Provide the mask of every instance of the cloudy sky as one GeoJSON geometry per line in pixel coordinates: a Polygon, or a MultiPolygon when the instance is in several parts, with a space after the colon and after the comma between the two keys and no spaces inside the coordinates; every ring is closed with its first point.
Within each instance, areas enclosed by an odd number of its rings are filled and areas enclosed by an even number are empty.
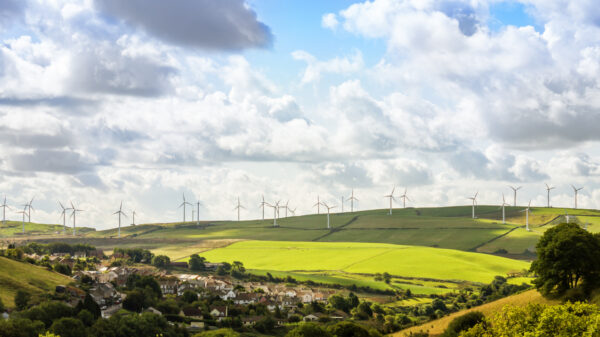
{"type": "MultiPolygon", "coordinates": [[[[313,212],[317,196],[340,207],[340,199],[354,189],[361,209],[386,207],[382,195],[408,188],[412,206],[466,205],[466,197],[479,191],[479,204],[498,204],[510,185],[520,185],[519,203],[545,204],[545,182],[557,186],[551,203],[556,206],[573,206],[572,184],[585,187],[580,194],[580,207],[600,208],[600,9],[596,0],[452,1],[433,0],[315,1],[244,0],[81,0],[1,0],[0,9],[0,195],[6,195],[9,205],[18,205],[35,196],[33,221],[59,223],[58,201],[72,201],[86,212],[77,217],[79,225],[107,228],[116,225],[115,211],[122,200],[126,211],[136,210],[138,222],[181,221],[181,193],[192,203],[200,201],[202,219],[232,219],[237,196],[246,207],[241,217],[258,218],[261,193],[268,201],[289,200],[299,215],[313,212]]],[[[9,218],[20,218],[13,209],[9,218]]]]}

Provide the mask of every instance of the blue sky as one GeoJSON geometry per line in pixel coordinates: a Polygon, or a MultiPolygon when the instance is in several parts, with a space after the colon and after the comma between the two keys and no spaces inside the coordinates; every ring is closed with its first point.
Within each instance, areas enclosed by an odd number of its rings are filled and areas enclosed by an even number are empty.
{"type": "MultiPolygon", "coordinates": [[[[37,208],[33,221],[58,222],[58,201],[75,203],[86,210],[80,224],[104,229],[116,225],[111,215],[122,200],[127,213],[136,210],[139,222],[180,221],[179,199],[184,192],[189,200],[202,202],[201,219],[229,219],[237,196],[243,204],[255,205],[263,194],[268,201],[286,200],[302,214],[311,213],[316,196],[335,204],[354,187],[362,208],[385,207],[382,196],[395,184],[400,191],[407,187],[414,206],[460,205],[477,190],[480,204],[497,204],[509,185],[523,185],[519,202],[545,203],[545,182],[557,186],[552,202],[559,207],[573,205],[572,184],[586,186],[580,194],[579,205],[600,208],[600,166],[597,125],[600,121],[600,27],[597,23],[600,11],[592,1],[446,1],[378,0],[370,1],[182,0],[172,5],[158,0],[28,1],[6,0],[0,3],[0,189],[13,206],[35,197],[37,208]]],[[[249,206],[242,218],[257,218],[260,210],[249,206]]]]}

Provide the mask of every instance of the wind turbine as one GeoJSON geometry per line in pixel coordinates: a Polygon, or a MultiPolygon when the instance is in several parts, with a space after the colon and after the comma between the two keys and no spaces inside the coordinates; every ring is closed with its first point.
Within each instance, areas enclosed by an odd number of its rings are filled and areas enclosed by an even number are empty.
{"type": "Polygon", "coordinates": [[[237,206],[233,208],[235,209],[233,210],[237,210],[237,220],[239,223],[240,219],[240,209],[243,208],[245,209],[245,207],[240,204],[240,201],[238,196],[237,201],[237,206]]]}
{"type": "Polygon", "coordinates": [[[344,213],[344,196],[342,196],[341,199],[341,212],[344,213]]]}
{"type": "Polygon", "coordinates": [[[279,209],[283,208],[284,210],[285,208],[285,216],[287,219],[288,214],[287,214],[289,207],[288,208],[289,202],[289,200],[287,200],[286,204],[282,206],[279,206],[277,212],[278,216],[279,214],[279,209]]]}
{"type": "Polygon", "coordinates": [[[1,207],[3,208],[3,224],[6,225],[6,218],[5,214],[6,208],[7,208],[11,209],[10,208],[6,203],[6,195],[4,198],[3,204],[1,205],[0,206],[1,207]]]}
{"type": "Polygon", "coordinates": [[[337,206],[329,206],[324,202],[322,202],[322,205],[327,208],[327,228],[330,229],[330,210],[336,207],[337,206]]]}
{"type": "Polygon", "coordinates": [[[516,188],[512,186],[508,186],[514,191],[514,206],[518,205],[517,204],[517,191],[522,188],[522,186],[516,187],[516,188]]]}
{"type": "Polygon", "coordinates": [[[405,188],[404,194],[399,197],[403,200],[403,208],[406,208],[406,200],[407,200],[411,201],[410,200],[407,195],[407,189],[405,188]]]}
{"type": "Polygon", "coordinates": [[[295,210],[296,212],[297,207],[293,209],[289,209],[290,213],[292,213],[293,217],[294,216],[296,215],[295,210]]]}
{"type": "Polygon", "coordinates": [[[113,215],[118,215],[118,238],[120,238],[121,220],[121,215],[126,216],[126,215],[122,210],[122,200],[119,208],[120,209],[113,213],[113,215]]]}
{"type": "Polygon", "coordinates": [[[566,210],[566,214],[565,215],[566,219],[566,223],[568,224],[570,220],[570,217],[568,213],[568,210],[566,210]]]}
{"type": "Polygon", "coordinates": [[[79,212],[84,211],[80,209],[76,209],[76,208],[71,201],[71,207],[72,205],[71,211],[72,209],[71,217],[73,217],[73,236],[77,235],[76,234],[76,213],[79,212]]]}
{"type": "Polygon", "coordinates": [[[313,205],[313,209],[315,207],[317,207],[318,211],[318,214],[320,214],[320,206],[322,203],[320,201],[319,196],[317,196],[317,203],[313,205]]]}
{"type": "Polygon", "coordinates": [[[268,207],[269,207],[273,208],[274,212],[273,221],[273,227],[277,227],[278,226],[276,221],[277,219],[277,213],[279,206],[280,201],[279,201],[273,205],[266,203],[264,204],[268,207]]]}
{"type": "Polygon", "coordinates": [[[502,205],[502,218],[503,224],[506,224],[505,215],[505,206],[510,206],[510,204],[506,203],[504,193],[502,195],[503,200],[502,205]]]}
{"type": "Polygon", "coordinates": [[[59,201],[59,204],[62,209],[61,216],[62,214],[63,220],[63,234],[67,233],[66,232],[66,216],[67,210],[69,210],[72,208],[65,208],[63,204],[59,201]]]}
{"type": "Polygon", "coordinates": [[[137,225],[135,223],[135,218],[136,212],[134,209],[132,212],[132,226],[133,226],[137,225]]]}
{"type": "Polygon", "coordinates": [[[389,215],[392,215],[392,201],[395,200],[393,194],[395,190],[395,185],[389,195],[385,195],[384,198],[389,198],[389,215]]]}
{"type": "Polygon", "coordinates": [[[25,207],[23,211],[17,212],[21,214],[22,214],[22,234],[25,234],[25,216],[27,216],[27,210],[26,212],[27,207],[25,207]]]}
{"type": "Polygon", "coordinates": [[[526,214],[526,230],[529,231],[530,231],[529,224],[529,216],[530,210],[531,200],[530,200],[528,205],[526,209],[520,212],[525,212],[526,214]]]}
{"type": "Polygon", "coordinates": [[[183,208],[183,221],[185,224],[186,214],[186,205],[188,205],[192,206],[192,204],[186,201],[184,192],[183,194],[182,192],[183,200],[182,204],[180,204],[178,208],[184,207],[183,208]]]}
{"type": "Polygon", "coordinates": [[[544,185],[546,185],[547,193],[547,207],[550,208],[550,191],[556,188],[554,187],[552,187],[547,184],[544,185]]]}
{"type": "Polygon", "coordinates": [[[199,218],[200,213],[199,210],[200,206],[200,202],[198,199],[197,204],[197,213],[196,211],[197,215],[196,213],[197,217],[197,225],[199,225],[199,221],[200,223],[199,218]]]}
{"type": "Polygon", "coordinates": [[[577,209],[578,205],[577,204],[577,200],[578,192],[584,188],[584,187],[577,188],[573,185],[571,185],[574,191],[575,203],[575,207],[573,208],[577,209]]]}
{"type": "Polygon", "coordinates": [[[264,199],[264,195],[261,195],[262,199],[261,203],[259,204],[259,208],[262,208],[262,219],[264,222],[265,218],[265,211],[264,209],[266,205],[268,205],[268,203],[266,203],[264,199]]]}
{"type": "Polygon", "coordinates": [[[478,193],[477,191],[476,193],[473,197],[469,197],[466,199],[472,200],[472,218],[475,219],[475,207],[477,203],[476,200],[478,193]]]}
{"type": "Polygon", "coordinates": [[[355,211],[354,210],[354,202],[355,200],[358,201],[358,199],[354,197],[354,192],[352,188],[351,197],[346,200],[351,201],[351,212],[355,211]]]}

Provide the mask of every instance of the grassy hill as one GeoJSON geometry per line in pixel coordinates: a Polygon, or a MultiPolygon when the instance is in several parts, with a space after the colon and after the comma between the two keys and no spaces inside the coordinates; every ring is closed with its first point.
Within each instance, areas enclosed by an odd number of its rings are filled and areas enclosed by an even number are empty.
{"type": "MultiPolygon", "coordinates": [[[[23,223],[18,221],[7,221],[4,225],[0,220],[0,238],[11,237],[36,236],[39,235],[63,235],[63,226],[56,224],[43,224],[39,223],[25,222],[25,233],[23,236],[23,223]]],[[[77,227],[77,234],[83,234],[95,231],[95,229],[86,227],[77,227]]],[[[65,235],[72,235],[73,231],[72,227],[67,227],[65,231],[65,235]]]]}
{"type": "Polygon", "coordinates": [[[507,297],[499,300],[466,310],[460,311],[422,325],[409,328],[393,334],[394,337],[403,337],[407,336],[412,332],[429,331],[431,337],[441,335],[452,320],[457,317],[465,314],[471,311],[481,311],[486,317],[490,317],[507,305],[520,306],[525,306],[530,303],[557,304],[556,302],[546,299],[539,293],[535,290],[530,290],[525,292],[507,297]]]}
{"type": "Polygon", "coordinates": [[[210,250],[199,254],[214,262],[226,262],[241,261],[245,267],[251,269],[305,272],[334,271],[355,274],[371,274],[387,272],[401,277],[445,280],[479,282],[488,283],[497,275],[506,275],[511,272],[518,272],[529,267],[529,263],[490,255],[465,252],[455,250],[385,244],[359,243],[284,242],[279,241],[245,241],[234,243],[226,247],[210,250]]]}
{"type": "Polygon", "coordinates": [[[56,285],[66,285],[72,281],[69,277],[48,270],[44,268],[21,262],[16,261],[2,257],[0,257],[0,297],[5,305],[9,307],[14,307],[14,296],[18,290],[23,290],[27,291],[33,295],[40,295],[44,293],[54,291],[56,285]]]}

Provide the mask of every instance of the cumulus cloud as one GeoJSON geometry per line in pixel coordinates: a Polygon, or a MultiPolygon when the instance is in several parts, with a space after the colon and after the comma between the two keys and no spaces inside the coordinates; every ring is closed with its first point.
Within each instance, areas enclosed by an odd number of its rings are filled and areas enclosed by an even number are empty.
{"type": "Polygon", "coordinates": [[[67,150],[57,150],[37,149],[30,153],[26,153],[13,155],[9,160],[13,169],[18,171],[43,172],[66,173],[71,174],[90,170],[92,167],[91,163],[85,161],[79,153],[67,150]]]}
{"type": "Polygon", "coordinates": [[[302,76],[301,83],[305,84],[318,81],[321,78],[322,74],[328,73],[341,74],[347,74],[354,73],[363,68],[364,64],[362,55],[358,50],[352,57],[335,58],[325,61],[320,61],[306,51],[299,50],[292,53],[292,57],[297,60],[304,61],[307,65],[302,76]]]}
{"type": "Polygon", "coordinates": [[[327,13],[322,16],[321,25],[325,28],[333,29],[337,28],[337,27],[339,23],[337,19],[337,16],[333,13],[327,13]]]}
{"type": "Polygon", "coordinates": [[[269,47],[273,38],[268,26],[258,21],[255,13],[241,0],[184,0],[173,2],[167,2],[159,0],[136,0],[132,1],[106,0],[95,0],[96,7],[103,12],[123,20],[133,26],[138,27],[166,42],[178,45],[219,50],[232,50],[256,47],[269,47]]]}

